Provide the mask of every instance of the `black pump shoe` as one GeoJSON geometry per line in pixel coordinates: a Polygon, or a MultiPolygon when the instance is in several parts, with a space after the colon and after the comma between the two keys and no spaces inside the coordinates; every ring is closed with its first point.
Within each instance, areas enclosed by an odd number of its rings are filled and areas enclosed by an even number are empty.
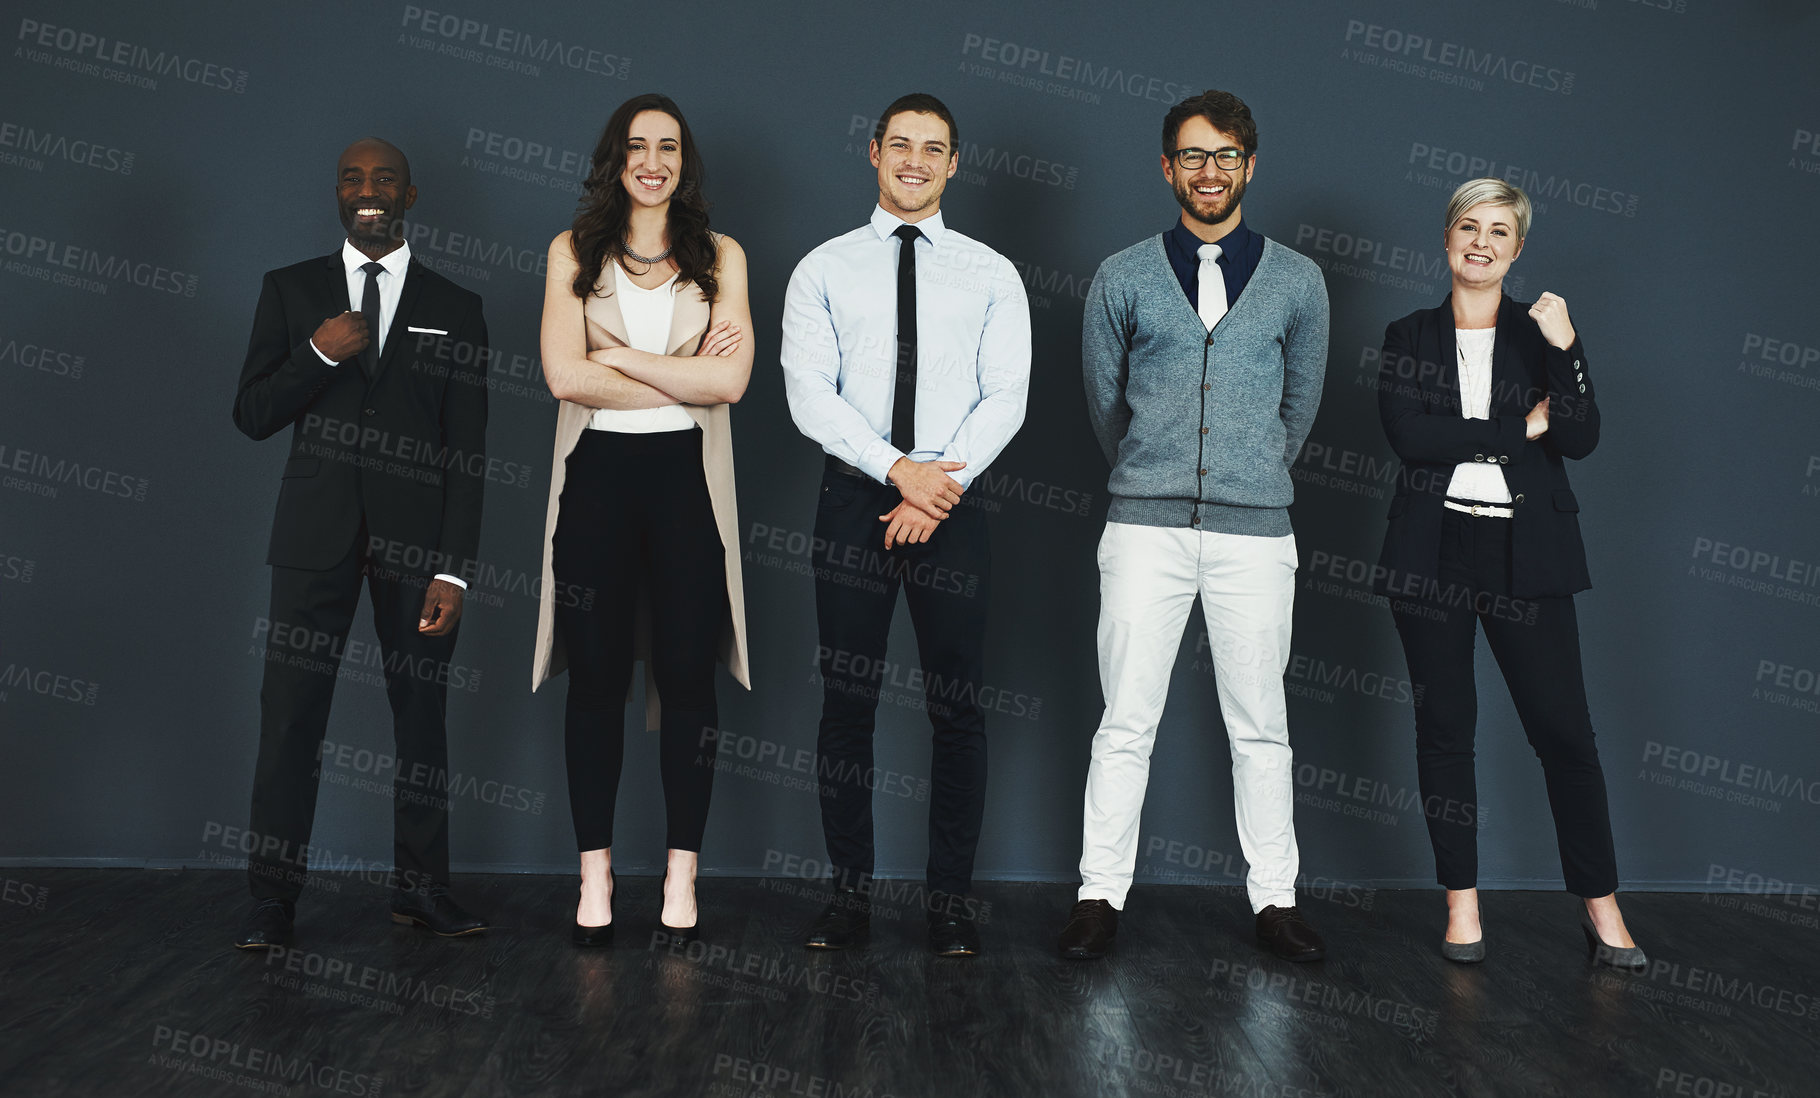
{"type": "MultiPolygon", "coordinates": [[[[612,922],[598,926],[585,926],[577,920],[572,931],[571,940],[573,945],[584,948],[606,947],[612,945],[616,923],[612,922]]],[[[610,894],[616,891],[616,877],[609,867],[610,894]]],[[[609,903],[609,915],[611,912],[611,897],[609,903]]]]}
{"type": "MultiPolygon", "coordinates": [[[[700,922],[699,905],[698,901],[697,922],[687,927],[675,927],[663,922],[660,913],[660,926],[663,932],[668,936],[671,943],[685,943],[697,941],[700,937],[699,926],[700,922]]],[[[667,868],[663,884],[667,885],[668,876],[667,868]]]]}

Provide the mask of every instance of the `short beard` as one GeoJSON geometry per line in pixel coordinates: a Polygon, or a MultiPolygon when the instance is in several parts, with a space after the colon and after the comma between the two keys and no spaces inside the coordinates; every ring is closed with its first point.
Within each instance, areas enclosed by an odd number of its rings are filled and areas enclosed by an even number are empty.
{"type": "Polygon", "coordinates": [[[1178,202],[1189,217],[1202,224],[1219,225],[1230,219],[1239,208],[1243,196],[1248,185],[1248,180],[1239,175],[1229,187],[1224,213],[1210,221],[1204,220],[1194,207],[1197,196],[1190,185],[1178,175],[1178,181],[1172,189],[1178,202]]]}

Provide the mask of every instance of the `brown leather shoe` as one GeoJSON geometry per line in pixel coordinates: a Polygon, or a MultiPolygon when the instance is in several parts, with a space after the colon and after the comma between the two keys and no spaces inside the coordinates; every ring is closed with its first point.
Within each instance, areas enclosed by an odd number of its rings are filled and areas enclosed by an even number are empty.
{"type": "Polygon", "coordinates": [[[1324,942],[1319,935],[1301,916],[1297,907],[1282,908],[1275,905],[1269,905],[1257,914],[1256,932],[1259,942],[1280,958],[1295,962],[1307,962],[1321,960],[1325,954],[1324,942]]]}
{"type": "Polygon", "coordinates": [[[1087,960],[1101,958],[1112,948],[1116,934],[1119,912],[1105,899],[1089,899],[1077,902],[1073,907],[1068,922],[1059,936],[1058,947],[1063,958],[1073,960],[1087,960]]]}

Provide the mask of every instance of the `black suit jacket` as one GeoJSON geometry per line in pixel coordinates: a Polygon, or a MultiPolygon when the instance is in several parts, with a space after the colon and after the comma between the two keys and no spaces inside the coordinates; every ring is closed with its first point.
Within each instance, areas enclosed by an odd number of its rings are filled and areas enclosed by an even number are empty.
{"type": "Polygon", "coordinates": [[[363,518],[377,563],[407,574],[469,574],[478,550],[486,459],[487,335],[480,298],[412,260],[407,267],[398,308],[371,378],[357,357],[329,366],[308,343],[321,321],[351,307],[340,250],[330,255],[266,273],[234,405],[234,424],[257,441],[292,427],[290,457],[284,466],[267,561],[280,566],[322,571],[339,564],[353,544],[363,518]]]}
{"type": "Polygon", "coordinates": [[[1387,326],[1378,380],[1379,417],[1401,463],[1375,585],[1380,594],[1414,597],[1437,576],[1444,498],[1456,463],[1480,461],[1498,463],[1512,496],[1512,597],[1530,598],[1568,595],[1591,587],[1578,520],[1579,505],[1569,484],[1564,458],[1585,458],[1597,445],[1600,423],[1591,374],[1580,339],[1564,351],[1548,344],[1528,312],[1530,303],[1501,299],[1494,342],[1490,420],[1463,419],[1451,294],[1436,308],[1417,311],[1387,326]],[[1551,397],[1549,429],[1535,441],[1526,440],[1525,415],[1544,395],[1551,397]]]}

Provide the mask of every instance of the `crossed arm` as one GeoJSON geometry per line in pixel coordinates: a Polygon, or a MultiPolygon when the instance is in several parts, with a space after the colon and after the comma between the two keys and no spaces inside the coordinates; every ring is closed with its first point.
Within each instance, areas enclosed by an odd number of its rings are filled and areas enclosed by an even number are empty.
{"type": "Polygon", "coordinates": [[[555,238],[549,252],[540,346],[546,381],[554,397],[589,407],[628,410],[683,404],[735,403],[744,395],[755,353],[746,333],[750,326],[745,255],[731,238],[721,237],[718,269],[719,293],[711,308],[709,326],[696,352],[686,355],[657,355],[620,345],[588,350],[588,324],[581,301],[571,289],[578,265],[567,230],[555,238]]]}

